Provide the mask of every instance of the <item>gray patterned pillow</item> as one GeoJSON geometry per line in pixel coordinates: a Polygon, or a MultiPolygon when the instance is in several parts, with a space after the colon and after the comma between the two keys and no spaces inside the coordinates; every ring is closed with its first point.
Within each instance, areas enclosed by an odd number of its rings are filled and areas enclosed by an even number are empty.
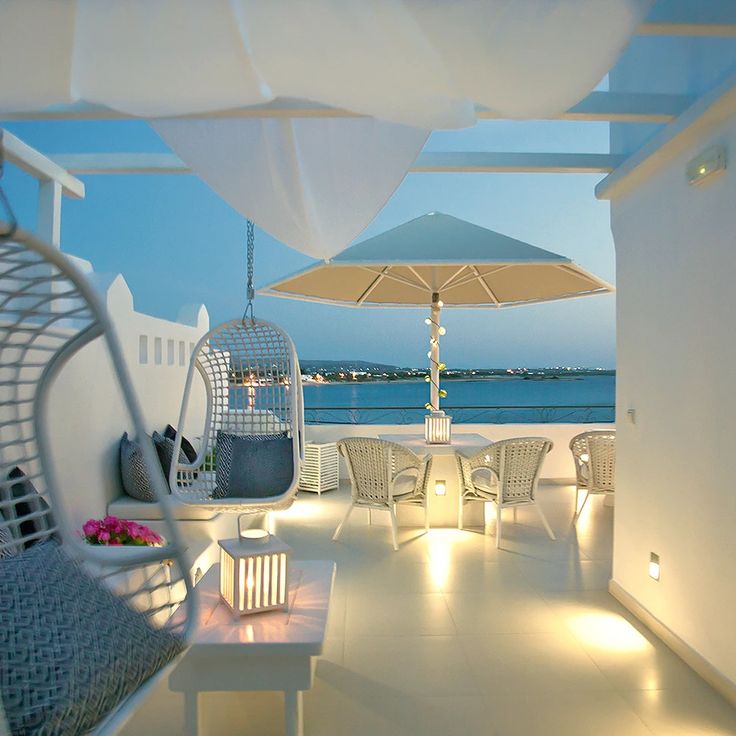
{"type": "Polygon", "coordinates": [[[120,469],[123,488],[126,494],[138,500],[146,502],[156,502],[156,497],[152,481],[144,457],[142,449],[139,443],[129,439],[126,431],[121,438],[119,451],[120,455],[120,469]]]}
{"type": "MultiPolygon", "coordinates": [[[[152,437],[165,478],[168,480],[173,456],[175,443],[173,439],[166,437],[155,431],[152,437]]],[[[188,464],[189,460],[181,447],[178,455],[180,464],[188,464]]]]}
{"type": "Polygon", "coordinates": [[[242,498],[268,498],[280,495],[288,489],[293,479],[293,449],[292,440],[286,433],[240,436],[218,431],[216,445],[216,488],[213,495],[217,498],[231,497],[242,498]]]}
{"type": "Polygon", "coordinates": [[[85,733],[97,724],[125,698],[184,649],[182,639],[170,633],[153,629],[142,614],[131,609],[100,583],[91,577],[54,542],[50,541],[33,547],[14,557],[0,562],[0,691],[6,716],[13,734],[50,734],[68,736],[85,733]]]}

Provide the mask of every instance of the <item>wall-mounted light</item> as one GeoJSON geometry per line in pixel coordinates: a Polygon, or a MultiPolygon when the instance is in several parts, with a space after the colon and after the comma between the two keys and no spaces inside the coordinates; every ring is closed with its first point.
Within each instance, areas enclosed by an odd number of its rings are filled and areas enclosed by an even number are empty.
{"type": "Polygon", "coordinates": [[[649,570],[649,576],[656,581],[659,581],[660,577],[660,560],[659,555],[652,552],[650,553],[649,570]]]}
{"type": "Polygon", "coordinates": [[[446,480],[435,480],[435,495],[440,496],[445,496],[447,492],[446,484],[446,480]]]}
{"type": "Polygon", "coordinates": [[[688,163],[686,171],[689,184],[693,186],[699,186],[711,180],[716,175],[723,173],[727,167],[726,148],[720,145],[708,149],[693,159],[688,163]]]}

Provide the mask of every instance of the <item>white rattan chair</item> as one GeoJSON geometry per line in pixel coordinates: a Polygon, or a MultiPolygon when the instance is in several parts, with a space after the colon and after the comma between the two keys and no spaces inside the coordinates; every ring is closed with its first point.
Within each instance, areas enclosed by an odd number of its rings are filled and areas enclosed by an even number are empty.
{"type": "MultiPolygon", "coordinates": [[[[195,598],[185,553],[170,508],[170,497],[153,445],[144,428],[142,416],[119,345],[104,308],[83,275],[59,251],[18,230],[11,238],[0,238],[0,491],[0,570],[28,550],[38,550],[30,544],[59,539],[71,567],[78,564],[133,609],[143,612],[152,627],[187,636],[196,621],[195,598]],[[133,431],[143,450],[145,463],[161,508],[164,547],[117,547],[95,546],[84,543],[72,522],[75,488],[60,488],[56,469],[59,458],[52,453],[55,438],[50,432],[47,414],[51,389],[60,372],[75,353],[98,338],[105,344],[133,431]],[[29,482],[18,492],[18,480],[9,480],[20,468],[29,482]]],[[[128,695],[96,728],[96,733],[111,733],[124,724],[138,702],[155,683],[150,679],[141,689],[128,695]]],[[[18,703],[28,685],[14,672],[1,672],[0,684],[6,696],[18,703]]],[[[22,636],[29,658],[52,659],[46,634],[38,640],[32,630],[22,636]]],[[[16,609],[26,611],[24,598],[33,593],[20,587],[14,592],[16,609]]],[[[12,628],[6,610],[0,618],[10,627],[4,633],[17,639],[20,633],[12,628]]],[[[69,652],[53,652],[58,657],[78,656],[79,651],[69,642],[69,652]]],[[[0,710],[0,733],[8,728],[0,710]]],[[[96,653],[91,650],[83,654],[95,659],[96,653]]],[[[171,665],[158,672],[162,677],[171,665]]]]}
{"type": "Polygon", "coordinates": [[[295,347],[290,337],[277,326],[265,321],[246,317],[218,325],[201,338],[193,353],[187,378],[173,456],[181,462],[172,463],[169,480],[171,491],[181,502],[214,510],[257,513],[288,508],[292,504],[298,488],[301,462],[304,456],[304,425],[301,374],[295,347]],[[217,462],[218,436],[220,432],[241,437],[287,436],[291,441],[291,481],[286,488],[275,489],[273,494],[254,498],[223,493],[222,483],[218,483],[217,462]],[[198,456],[193,463],[183,463],[179,452],[190,403],[196,400],[192,393],[200,388],[194,384],[196,376],[201,377],[206,395],[206,416],[198,456]]]}
{"type": "Polygon", "coordinates": [[[348,438],[338,442],[338,449],[345,458],[351,482],[352,501],[333,536],[333,541],[338,540],[354,508],[367,508],[370,516],[372,509],[385,510],[390,513],[393,548],[398,551],[396,508],[398,504],[418,506],[424,508],[425,524],[425,533],[429,527],[427,486],[432,462],[431,456],[420,457],[401,445],[374,438],[348,438]]]}
{"type": "Polygon", "coordinates": [[[615,430],[594,430],[581,433],[572,438],[569,446],[572,454],[576,473],[576,489],[573,521],[577,520],[585,505],[590,495],[603,495],[615,492],[615,447],[616,435],[615,430]],[[585,497],[582,504],[578,509],[580,491],[585,491],[585,497]]]}
{"type": "MultiPolygon", "coordinates": [[[[464,529],[463,513],[465,505],[471,502],[494,503],[496,507],[496,546],[500,547],[502,518],[502,509],[513,508],[515,521],[517,507],[524,505],[534,505],[550,538],[554,540],[555,536],[536,498],[539,479],[543,461],[554,444],[547,438],[526,437],[503,440],[490,445],[471,457],[456,453],[460,485],[459,506],[459,528],[464,529]],[[482,470],[486,475],[485,480],[479,477],[482,470]]],[[[484,523],[484,533],[489,534],[489,525],[484,523]]]]}

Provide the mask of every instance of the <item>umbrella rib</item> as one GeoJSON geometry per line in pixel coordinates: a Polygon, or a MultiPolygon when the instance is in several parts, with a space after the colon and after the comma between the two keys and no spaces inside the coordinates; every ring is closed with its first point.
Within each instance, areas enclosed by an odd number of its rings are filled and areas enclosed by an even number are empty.
{"type": "Polygon", "coordinates": [[[484,280],[476,266],[472,266],[471,269],[477,278],[478,281],[491,299],[495,305],[499,305],[499,301],[497,297],[493,291],[484,280]]]}
{"type": "Polygon", "coordinates": [[[449,287],[453,280],[459,276],[468,266],[465,264],[460,267],[452,276],[443,283],[439,290],[441,292],[445,289],[449,287]]]}
{"type": "Polygon", "coordinates": [[[610,291],[610,285],[600,279],[593,274],[588,273],[583,270],[583,272],[579,271],[573,264],[566,263],[568,264],[561,264],[557,265],[557,268],[577,277],[579,279],[588,281],[594,289],[603,289],[607,291],[610,291]]]}
{"type": "MultiPolygon", "coordinates": [[[[417,284],[401,276],[399,276],[391,272],[391,269],[395,266],[388,265],[383,268],[383,271],[377,271],[372,268],[365,266],[360,267],[372,273],[381,275],[383,278],[395,281],[404,285],[421,290],[422,288],[422,284],[417,284]]],[[[431,287],[427,286],[428,290],[431,287]]]]}
{"type": "MultiPolygon", "coordinates": [[[[376,276],[376,277],[363,292],[357,301],[358,305],[362,304],[370,294],[383,279],[386,273],[390,267],[386,265],[376,276]]],[[[366,269],[373,273],[377,273],[372,269],[366,269]]]]}
{"type": "Polygon", "coordinates": [[[489,275],[494,274],[502,270],[506,269],[515,264],[505,264],[496,267],[492,271],[482,274],[478,271],[478,274],[473,273],[459,280],[447,288],[452,289],[463,286],[479,277],[482,278],[489,275]]]}
{"type": "Polygon", "coordinates": [[[410,272],[428,289],[426,290],[432,291],[432,287],[430,285],[416,270],[413,266],[408,266],[410,272]]]}

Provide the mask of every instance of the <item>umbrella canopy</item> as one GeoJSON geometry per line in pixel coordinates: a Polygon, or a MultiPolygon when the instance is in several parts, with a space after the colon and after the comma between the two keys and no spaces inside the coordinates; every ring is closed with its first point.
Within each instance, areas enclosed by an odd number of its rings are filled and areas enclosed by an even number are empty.
{"type": "Polygon", "coordinates": [[[445,214],[430,213],[352,246],[330,260],[317,263],[261,289],[259,294],[357,307],[431,307],[430,317],[426,321],[430,328],[430,375],[426,378],[431,383],[429,409],[439,413],[440,401],[447,393],[440,388],[440,372],[445,368],[439,357],[439,340],[446,330],[439,324],[442,307],[502,308],[613,292],[613,287],[565,257],[445,214]]]}
{"type": "Polygon", "coordinates": [[[445,214],[430,213],[352,246],[330,260],[314,264],[261,289],[259,293],[273,296],[353,306],[427,307],[438,294],[445,307],[508,307],[613,292],[613,287],[565,257],[445,214]]]}

